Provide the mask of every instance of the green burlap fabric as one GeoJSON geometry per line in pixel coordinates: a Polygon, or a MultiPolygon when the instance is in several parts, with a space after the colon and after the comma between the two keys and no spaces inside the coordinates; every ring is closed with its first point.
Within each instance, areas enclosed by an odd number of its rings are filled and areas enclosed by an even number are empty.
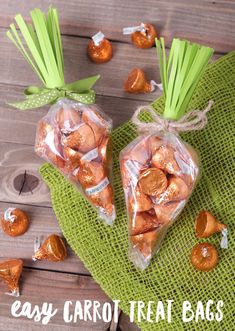
{"type": "MultiPolygon", "coordinates": [[[[184,139],[200,151],[202,164],[202,174],[200,182],[178,221],[170,229],[163,243],[161,250],[153,259],[147,270],[143,272],[136,270],[128,260],[128,242],[127,219],[123,192],[121,183],[118,158],[120,150],[136,137],[136,132],[130,121],[113,131],[114,177],[114,184],[116,200],[117,218],[115,225],[111,227],[106,226],[98,220],[95,212],[76,190],[63,177],[58,171],[48,164],[42,166],[41,173],[44,179],[50,188],[53,207],[64,235],[68,242],[76,253],[82,260],[94,278],[111,298],[121,300],[121,308],[125,313],[129,314],[129,301],[134,300],[146,302],[173,299],[172,320],[171,325],[164,321],[152,324],[146,322],[138,324],[142,331],[159,330],[234,330],[235,307],[234,292],[234,285],[235,275],[234,271],[235,257],[234,226],[235,176],[234,172],[235,120],[235,51],[215,62],[209,66],[190,104],[189,109],[203,109],[211,98],[215,101],[215,105],[208,115],[209,123],[204,130],[181,135],[184,139]],[[207,240],[215,245],[218,249],[220,257],[220,262],[216,269],[208,273],[199,272],[194,269],[189,261],[190,250],[199,240],[195,237],[194,228],[194,221],[196,214],[203,208],[208,209],[222,221],[229,225],[229,250],[220,250],[220,235],[215,235],[207,240]],[[223,300],[225,305],[223,309],[224,317],[221,322],[200,321],[196,323],[182,323],[182,304],[184,300],[189,300],[194,307],[199,300],[206,302],[210,299],[215,301],[223,300]]],[[[165,101],[161,98],[153,104],[157,111],[162,112],[165,101]]]]}

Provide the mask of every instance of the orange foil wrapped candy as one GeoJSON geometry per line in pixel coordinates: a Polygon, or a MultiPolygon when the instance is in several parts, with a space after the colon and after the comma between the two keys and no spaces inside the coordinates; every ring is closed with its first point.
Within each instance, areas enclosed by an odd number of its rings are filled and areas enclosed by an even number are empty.
{"type": "Polygon", "coordinates": [[[113,55],[113,51],[112,44],[107,40],[102,32],[98,32],[97,34],[93,36],[91,41],[89,43],[87,48],[87,52],[88,56],[91,60],[92,61],[98,64],[103,63],[110,61],[113,55]]]}
{"type": "Polygon", "coordinates": [[[151,48],[155,43],[155,38],[157,37],[157,33],[155,28],[153,25],[146,23],[141,23],[141,25],[140,26],[132,27],[128,27],[123,29],[123,34],[131,34],[131,37],[132,41],[136,47],[144,49],[149,48],[151,48]]]}
{"type": "Polygon", "coordinates": [[[196,245],[195,245],[192,250],[190,259],[192,264],[197,270],[206,272],[211,270],[215,268],[219,262],[219,258],[217,250],[212,244],[208,243],[200,243],[196,245]]]}
{"type": "Polygon", "coordinates": [[[4,213],[3,217],[2,215],[1,223],[3,231],[8,235],[14,237],[22,235],[27,231],[29,224],[29,219],[26,213],[23,211],[17,208],[8,208],[4,213]]]}
{"type": "Polygon", "coordinates": [[[47,260],[52,262],[56,262],[63,261],[67,256],[67,250],[63,240],[59,235],[54,234],[52,235],[51,235],[43,242],[41,246],[40,245],[37,238],[35,249],[35,253],[32,257],[34,261],[39,260],[47,260]],[[39,247],[36,246],[38,245],[39,247]]]}
{"type": "Polygon", "coordinates": [[[139,68],[134,68],[129,74],[124,84],[124,90],[129,93],[149,93],[153,91],[154,90],[154,86],[149,82],[147,80],[145,74],[143,70],[139,68]]]}
{"type": "Polygon", "coordinates": [[[35,149],[36,153],[55,166],[69,179],[96,209],[100,217],[108,224],[112,224],[116,216],[115,212],[113,192],[110,179],[111,175],[112,157],[110,145],[111,141],[111,137],[112,121],[93,104],[89,106],[66,99],[62,99],[52,106],[47,114],[40,122],[38,126],[36,138],[35,149]]]}
{"type": "Polygon", "coordinates": [[[162,241],[168,229],[178,217],[190,196],[197,181],[199,170],[199,165],[195,161],[186,144],[177,136],[172,133],[159,132],[155,134],[149,134],[141,135],[120,152],[120,166],[126,203],[128,212],[129,226],[130,258],[133,263],[139,268],[143,270],[148,266],[155,252],[159,250],[162,241]]]}
{"type": "Polygon", "coordinates": [[[196,218],[195,225],[196,234],[198,238],[207,238],[209,237],[215,233],[222,233],[221,248],[227,249],[228,247],[228,236],[227,225],[224,224],[218,221],[209,211],[201,210],[199,214],[198,214],[196,218]]]}
{"type": "Polygon", "coordinates": [[[0,263],[0,279],[1,279],[5,282],[7,286],[10,291],[11,292],[6,294],[18,297],[19,295],[19,281],[23,268],[23,261],[19,259],[11,259],[13,260],[9,260],[1,262],[0,263]]]}

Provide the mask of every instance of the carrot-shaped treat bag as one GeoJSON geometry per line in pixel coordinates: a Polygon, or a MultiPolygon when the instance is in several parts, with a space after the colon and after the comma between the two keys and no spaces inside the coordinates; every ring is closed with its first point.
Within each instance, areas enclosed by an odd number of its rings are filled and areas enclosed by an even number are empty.
{"type": "Polygon", "coordinates": [[[57,9],[50,7],[46,16],[40,9],[35,9],[31,12],[32,24],[27,24],[20,14],[16,15],[15,20],[20,31],[17,31],[15,25],[11,24],[7,35],[19,50],[36,73],[44,87],[28,87],[25,91],[25,98],[22,102],[10,103],[14,107],[23,110],[44,106],[48,104],[52,105],[47,115],[40,120],[37,130],[35,148],[37,154],[56,167],[78,188],[96,209],[100,217],[108,224],[112,224],[115,218],[115,211],[112,186],[110,181],[111,163],[110,145],[112,122],[95,104],[95,92],[91,89],[100,75],[90,77],[65,85],[64,76],[64,64],[61,37],[57,9]]]}
{"type": "Polygon", "coordinates": [[[206,112],[212,107],[212,100],[204,111],[197,111],[187,112],[188,104],[213,52],[211,48],[205,47],[185,41],[174,39],[167,60],[163,38],[156,40],[157,51],[159,59],[160,72],[165,98],[165,109],[162,116],[156,113],[152,106],[142,106],[137,109],[132,119],[140,135],[120,152],[120,165],[129,221],[130,260],[143,271],[148,265],[155,252],[159,250],[162,241],[168,229],[179,215],[193,191],[199,174],[199,160],[196,151],[179,137],[180,132],[203,129],[207,121],[206,112]],[[150,119],[148,123],[145,118],[150,119]]]}

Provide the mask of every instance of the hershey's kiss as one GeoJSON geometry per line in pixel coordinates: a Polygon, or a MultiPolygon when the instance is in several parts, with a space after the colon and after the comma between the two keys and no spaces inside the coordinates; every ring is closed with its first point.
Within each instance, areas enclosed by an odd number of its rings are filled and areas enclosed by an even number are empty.
{"type": "Polygon", "coordinates": [[[59,236],[55,234],[52,234],[46,239],[35,253],[32,258],[34,259],[32,260],[46,260],[50,261],[55,262],[63,261],[66,258],[67,254],[67,250],[63,239],[59,236]]]}
{"type": "Polygon", "coordinates": [[[19,295],[19,281],[23,268],[23,261],[19,259],[11,259],[13,260],[9,260],[1,262],[0,263],[0,279],[1,279],[5,282],[7,286],[10,291],[8,294],[18,297],[19,295]]]}
{"type": "Polygon", "coordinates": [[[1,225],[4,232],[8,235],[14,237],[22,235],[26,232],[29,226],[29,219],[26,213],[23,211],[17,208],[8,208],[2,217],[1,221],[1,225]]]}
{"type": "Polygon", "coordinates": [[[218,253],[216,247],[209,243],[199,243],[194,246],[192,250],[190,259],[192,264],[197,270],[206,272],[211,270],[215,268],[217,266],[219,259],[218,253]]]}
{"type": "Polygon", "coordinates": [[[87,49],[87,53],[90,60],[98,64],[104,63],[110,61],[113,55],[113,51],[112,44],[106,39],[102,33],[103,32],[100,32],[93,36],[88,45],[87,49]]]}
{"type": "Polygon", "coordinates": [[[78,129],[70,134],[63,142],[65,147],[68,147],[77,151],[79,151],[82,153],[86,153],[96,147],[96,143],[94,133],[92,129],[89,125],[85,124],[82,124],[78,129]]]}
{"type": "Polygon", "coordinates": [[[152,87],[150,83],[147,80],[145,76],[145,74],[143,70],[139,68],[134,68],[129,74],[124,84],[124,90],[129,93],[149,93],[152,91],[152,87]]]}
{"type": "Polygon", "coordinates": [[[67,134],[74,130],[75,127],[80,124],[81,120],[79,113],[74,109],[72,108],[62,108],[56,113],[55,117],[60,129],[61,129],[62,132],[67,134]]]}
{"type": "Polygon", "coordinates": [[[137,187],[130,198],[130,210],[134,212],[139,212],[146,211],[151,209],[153,205],[153,203],[150,197],[144,193],[137,187]]]}
{"type": "Polygon", "coordinates": [[[152,231],[143,233],[138,235],[132,236],[130,237],[131,241],[131,242],[135,248],[137,248],[146,258],[150,258],[152,256],[154,249],[155,248],[158,236],[157,235],[158,230],[154,230],[152,231]]]}
{"type": "Polygon", "coordinates": [[[166,146],[162,146],[157,150],[156,150],[152,157],[151,165],[155,167],[163,170],[170,174],[178,174],[180,170],[180,168],[177,163],[174,157],[174,150],[172,147],[166,146]]]}
{"type": "Polygon", "coordinates": [[[159,169],[155,168],[149,168],[145,170],[144,170],[141,174],[138,181],[140,189],[146,194],[152,196],[156,196],[161,194],[166,190],[167,186],[167,178],[163,171],[159,169]]]}
{"type": "Polygon", "coordinates": [[[141,234],[146,232],[151,231],[157,228],[159,228],[160,224],[158,221],[156,216],[153,216],[146,212],[143,212],[139,213],[132,215],[131,222],[131,235],[133,236],[141,234]]]}
{"type": "Polygon", "coordinates": [[[156,194],[156,198],[160,201],[157,201],[161,204],[164,204],[170,202],[184,200],[188,198],[190,193],[190,191],[187,185],[184,181],[184,180],[178,177],[174,176],[171,176],[169,180],[167,189],[165,191],[162,195],[156,194]]]}
{"type": "Polygon", "coordinates": [[[199,214],[198,214],[196,218],[195,225],[196,233],[197,237],[202,238],[206,238],[211,236],[212,234],[222,232],[223,229],[227,228],[227,225],[224,224],[218,221],[209,211],[201,210],[199,214]]]}
{"type": "Polygon", "coordinates": [[[154,208],[158,220],[161,224],[165,225],[175,220],[178,215],[182,209],[181,202],[173,202],[163,205],[161,205],[155,204],[153,208],[154,208]]]}
{"type": "Polygon", "coordinates": [[[108,215],[112,215],[114,211],[113,193],[112,186],[109,184],[100,192],[95,193],[89,196],[87,195],[88,200],[93,203],[96,207],[100,207],[100,208],[104,209],[104,213],[108,215]]]}
{"type": "Polygon", "coordinates": [[[102,181],[106,176],[106,171],[102,163],[91,161],[92,162],[87,162],[81,165],[78,171],[76,176],[79,181],[83,187],[85,189],[92,186],[96,185],[102,181]]]}
{"type": "Polygon", "coordinates": [[[135,45],[136,47],[144,49],[149,48],[151,48],[155,43],[155,38],[157,37],[157,33],[155,27],[151,24],[146,23],[142,24],[143,27],[144,28],[139,31],[134,32],[131,36],[132,41],[135,45]]]}

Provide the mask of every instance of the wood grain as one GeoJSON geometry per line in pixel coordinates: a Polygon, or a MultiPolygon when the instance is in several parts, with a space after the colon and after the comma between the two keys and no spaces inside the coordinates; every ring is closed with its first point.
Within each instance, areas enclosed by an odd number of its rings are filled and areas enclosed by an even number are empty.
{"type": "Polygon", "coordinates": [[[136,325],[136,324],[130,322],[130,318],[126,314],[122,313],[119,319],[119,327],[121,331],[141,331],[136,325]]]}
{"type": "MultiPolygon", "coordinates": [[[[91,62],[87,57],[86,50],[88,39],[64,36],[63,40],[65,64],[65,76],[66,82],[70,82],[93,75],[101,74],[101,77],[94,87],[98,95],[112,96],[137,100],[146,100],[152,101],[156,99],[161,93],[157,91],[150,94],[142,94],[134,95],[123,92],[123,85],[130,71],[135,67],[140,67],[144,69],[149,80],[153,79],[159,82],[158,63],[155,49],[141,50],[135,48],[131,45],[114,42],[114,56],[110,62],[98,65],[91,62]]],[[[31,68],[20,53],[5,35],[6,30],[0,28],[0,39],[2,48],[0,54],[0,60],[1,66],[5,69],[1,72],[0,83],[23,86],[32,85],[41,85],[31,68]]],[[[9,100],[7,96],[4,96],[3,101],[9,100]]]]}
{"type": "Polygon", "coordinates": [[[15,203],[36,205],[47,206],[51,206],[50,200],[50,196],[49,191],[46,185],[42,180],[38,172],[39,167],[43,162],[35,153],[33,147],[30,147],[18,144],[1,143],[0,148],[0,158],[1,162],[0,171],[0,182],[1,186],[0,195],[0,201],[15,203]],[[25,173],[25,170],[29,174],[34,176],[38,180],[38,184],[32,191],[27,189],[27,192],[22,192],[21,195],[19,191],[15,186],[15,181],[16,177],[20,175],[25,173]]]}
{"type": "Polygon", "coordinates": [[[62,235],[59,225],[52,208],[40,207],[26,205],[22,205],[14,203],[4,203],[0,202],[0,218],[8,207],[20,208],[26,212],[30,219],[30,226],[27,232],[23,235],[15,238],[8,236],[0,228],[0,246],[1,258],[20,258],[24,260],[24,266],[38,269],[57,270],[69,273],[74,273],[86,275],[90,275],[89,271],[85,267],[81,260],[77,257],[68,244],[66,244],[68,252],[68,256],[63,262],[57,263],[46,261],[38,261],[34,262],[32,259],[35,236],[40,236],[44,241],[49,235],[54,233],[57,234],[62,235]]]}
{"type": "MultiPolygon", "coordinates": [[[[13,20],[16,13],[20,12],[27,17],[30,10],[36,7],[47,9],[49,0],[35,0],[31,2],[23,0],[6,0],[0,4],[0,36],[1,46],[0,59],[1,63],[0,90],[0,190],[0,212],[13,204],[24,209],[30,215],[31,221],[29,230],[24,236],[13,239],[0,232],[0,254],[2,259],[13,257],[23,258],[25,266],[33,269],[24,269],[21,283],[22,293],[20,300],[40,305],[44,302],[51,302],[59,308],[59,313],[47,327],[24,318],[14,319],[10,314],[10,307],[15,298],[4,295],[5,287],[0,282],[0,308],[1,312],[0,329],[5,331],[32,330],[68,331],[74,328],[81,331],[100,330],[107,330],[110,326],[102,322],[94,324],[86,322],[67,325],[63,322],[61,313],[65,300],[82,300],[86,299],[97,300],[101,302],[110,301],[101,289],[92,279],[83,264],[69,248],[69,257],[60,264],[45,262],[33,262],[31,258],[34,239],[37,234],[46,236],[50,233],[60,233],[58,223],[51,207],[50,196],[47,188],[38,175],[38,167],[44,162],[36,156],[33,150],[37,121],[46,114],[48,107],[22,112],[7,106],[5,101],[18,100],[22,97],[22,90],[25,86],[39,83],[32,71],[20,54],[5,36],[6,28],[13,20]],[[13,180],[26,171],[38,179],[38,184],[32,193],[28,190],[20,195],[13,180]]],[[[160,82],[157,57],[155,49],[145,50],[136,49],[130,42],[130,36],[122,36],[122,27],[135,25],[141,22],[149,22],[155,25],[160,35],[165,37],[167,46],[170,46],[171,39],[175,36],[188,39],[214,47],[217,52],[213,59],[219,58],[220,54],[234,49],[235,41],[235,19],[235,2],[227,0],[200,0],[196,1],[154,0],[136,1],[104,0],[96,2],[89,0],[54,0],[53,4],[58,7],[60,15],[64,49],[66,82],[70,82],[94,74],[101,73],[102,77],[96,85],[97,102],[107,114],[113,118],[115,127],[129,119],[138,105],[153,101],[160,95],[159,91],[150,94],[132,95],[123,92],[123,84],[130,70],[136,66],[144,69],[149,80],[160,82]],[[99,30],[103,31],[109,39],[113,40],[114,56],[109,63],[102,65],[93,64],[88,59],[86,53],[88,38],[99,30]]],[[[119,325],[120,331],[139,331],[137,327],[129,322],[127,315],[121,314],[119,325]]]]}
{"type": "MultiPolygon", "coordinates": [[[[151,102],[158,98],[162,93],[158,90],[145,94],[131,94],[124,92],[123,87],[124,83],[127,78],[129,73],[133,68],[138,67],[142,68],[145,72],[148,80],[154,80],[160,83],[160,79],[157,56],[155,48],[144,50],[135,48],[131,45],[114,42],[114,56],[110,62],[98,65],[91,62],[88,58],[86,52],[87,40],[83,38],[79,38],[64,36],[63,40],[65,64],[65,76],[66,82],[71,82],[86,77],[98,74],[101,74],[101,77],[95,86],[96,93],[101,96],[110,96],[128,99],[151,102]]],[[[34,85],[41,85],[33,71],[19,52],[15,48],[15,47],[5,35],[6,30],[0,28],[0,39],[2,46],[2,50],[0,53],[0,63],[4,69],[1,73],[0,80],[0,84],[15,85],[21,86],[34,85]]],[[[4,95],[2,101],[14,101],[8,95],[4,95]]],[[[216,54],[213,58],[213,60],[217,59],[220,55],[216,54]]]]}
{"type": "MultiPolygon", "coordinates": [[[[101,30],[112,40],[126,42],[130,42],[129,36],[122,36],[122,28],[126,26],[134,26],[142,22],[148,22],[155,25],[160,35],[165,37],[167,45],[169,46],[172,38],[175,36],[188,39],[208,45],[215,48],[219,52],[227,52],[234,49],[235,41],[235,22],[234,18],[235,10],[235,1],[213,0],[202,0],[194,1],[182,0],[178,1],[172,0],[152,0],[138,1],[134,0],[124,1],[104,0],[96,2],[89,0],[70,0],[68,6],[68,1],[64,0],[54,0],[53,3],[59,10],[61,19],[62,31],[65,34],[88,37],[101,30]]],[[[29,11],[35,7],[39,7],[45,11],[48,6],[48,0],[35,0],[29,3],[23,0],[6,0],[1,4],[0,19],[1,26],[8,26],[13,20],[15,15],[19,10],[25,17],[29,17],[29,11]]]]}
{"type": "MultiPolygon", "coordinates": [[[[84,322],[79,320],[75,323],[66,324],[63,320],[63,308],[66,300],[71,300],[73,304],[72,303],[71,309],[77,300],[81,301],[82,304],[84,300],[98,300],[102,305],[106,302],[111,303],[111,300],[106,296],[97,283],[90,277],[53,272],[27,269],[24,268],[20,284],[21,296],[16,300],[20,300],[22,303],[26,302],[30,302],[33,306],[38,304],[40,308],[44,302],[52,303],[54,309],[57,308],[58,310],[57,314],[52,318],[49,324],[44,326],[39,322],[35,322],[24,317],[15,318],[11,316],[11,305],[17,298],[5,295],[6,287],[1,281],[0,286],[1,317],[0,320],[0,330],[7,330],[11,331],[20,330],[28,331],[33,330],[51,330],[56,331],[76,329],[81,331],[102,330],[107,330],[109,325],[101,320],[98,320],[96,323],[89,321],[84,322]]],[[[72,308],[70,313],[73,313],[72,308]]]]}

